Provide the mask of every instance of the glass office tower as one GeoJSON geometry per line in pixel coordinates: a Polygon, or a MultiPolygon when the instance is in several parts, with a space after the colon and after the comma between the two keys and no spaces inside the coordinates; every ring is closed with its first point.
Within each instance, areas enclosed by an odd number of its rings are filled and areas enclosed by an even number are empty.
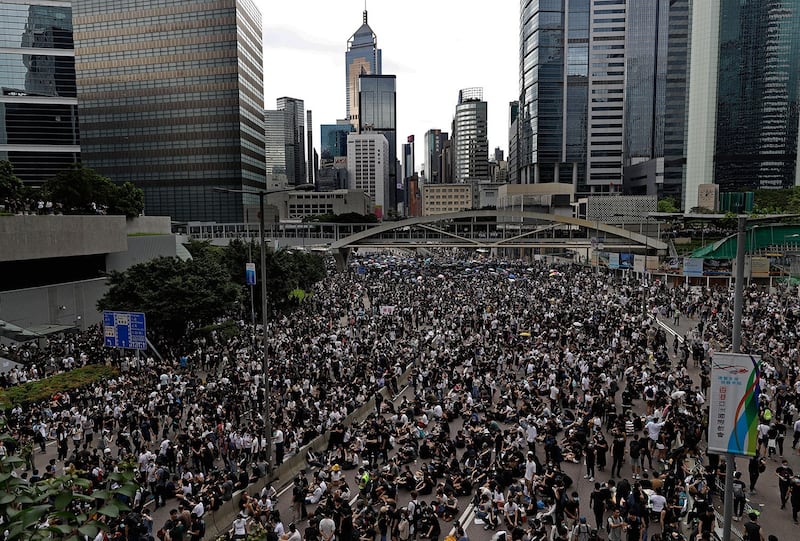
{"type": "Polygon", "coordinates": [[[175,220],[242,222],[243,207],[257,204],[257,197],[215,192],[212,187],[261,189],[265,182],[261,15],[251,0],[81,0],[73,5],[77,54],[76,68],[84,163],[116,181],[130,180],[145,191],[145,213],[170,216],[175,220]]]}
{"type": "Polygon", "coordinates": [[[671,196],[680,202],[684,154],[686,84],[689,19],[688,12],[688,0],[629,0],[627,5],[626,66],[624,156],[625,194],[671,196]]]}
{"type": "Polygon", "coordinates": [[[377,37],[368,24],[367,10],[364,10],[362,24],[348,41],[346,55],[346,108],[347,118],[356,129],[359,125],[359,84],[358,80],[361,75],[382,75],[382,65],[381,50],[377,48],[377,37]]]}
{"type": "Polygon", "coordinates": [[[691,53],[691,68],[689,80],[689,112],[687,122],[687,160],[684,195],[684,210],[697,206],[699,184],[715,182],[722,191],[743,191],[761,188],[787,188],[800,182],[797,160],[800,105],[800,3],[796,0],[710,0],[692,4],[691,53]]]}
{"type": "Polygon", "coordinates": [[[307,183],[306,172],[305,149],[305,123],[304,100],[287,97],[277,98],[277,108],[284,113],[284,137],[286,168],[287,177],[289,184],[294,185],[307,183]]]}
{"type": "Polygon", "coordinates": [[[0,1],[0,143],[0,160],[9,160],[14,167],[16,175],[27,184],[40,185],[59,172],[80,161],[79,130],[78,126],[72,12],[71,3],[67,1],[43,1],[31,0],[23,2],[0,1]]]}
{"type": "Polygon", "coordinates": [[[402,189],[402,178],[398,186],[397,172],[396,95],[396,77],[392,75],[361,75],[358,80],[359,117],[358,128],[359,133],[377,132],[384,135],[388,143],[388,173],[384,190],[388,207],[387,212],[391,209],[396,209],[397,197],[397,191],[402,189]]]}
{"type": "Polygon", "coordinates": [[[347,150],[347,135],[356,129],[349,123],[347,124],[324,124],[320,125],[320,137],[321,159],[323,163],[333,162],[334,158],[346,156],[347,150]]]}
{"type": "Polygon", "coordinates": [[[569,3],[569,10],[565,12],[563,0],[522,0],[521,5],[520,36],[520,95],[517,122],[518,129],[516,150],[517,166],[515,175],[521,183],[560,182],[572,182],[574,177],[585,185],[587,157],[589,72],[589,44],[590,0],[578,0],[569,3]]]}
{"type": "Polygon", "coordinates": [[[800,3],[796,0],[723,0],[721,4],[716,146],[715,151],[715,182],[721,186],[721,191],[741,191],[750,189],[791,187],[794,183],[797,158],[800,75],[800,3]]]}

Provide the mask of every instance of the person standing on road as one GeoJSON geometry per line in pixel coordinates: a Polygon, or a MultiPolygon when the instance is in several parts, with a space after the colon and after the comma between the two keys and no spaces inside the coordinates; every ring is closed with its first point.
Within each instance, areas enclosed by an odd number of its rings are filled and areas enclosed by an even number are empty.
{"type": "Polygon", "coordinates": [[[625,436],[617,430],[613,431],[614,437],[612,444],[612,460],[611,477],[618,477],[622,474],[620,472],[625,454],[625,436]]]}
{"type": "Polygon", "coordinates": [[[758,522],[758,514],[752,511],[748,516],[750,520],[744,526],[745,532],[744,541],[765,541],[763,530],[761,526],[758,522]]]}
{"type": "Polygon", "coordinates": [[[776,475],[778,479],[781,505],[780,509],[785,509],[788,497],[791,481],[794,475],[793,470],[789,466],[788,461],[784,459],[781,465],[776,468],[776,475]]]}
{"type": "Polygon", "coordinates": [[[619,507],[615,507],[611,515],[607,520],[607,525],[608,541],[622,541],[622,533],[625,528],[625,523],[621,515],[619,507]]]}
{"type": "Polygon", "coordinates": [[[795,524],[798,524],[798,514],[800,511],[800,475],[795,475],[791,478],[789,491],[790,493],[793,520],[795,524]]]}
{"type": "Polygon", "coordinates": [[[738,471],[734,473],[733,489],[734,505],[734,515],[733,519],[736,521],[740,521],[743,514],[746,498],[746,484],[741,479],[741,472],[738,471]]]}

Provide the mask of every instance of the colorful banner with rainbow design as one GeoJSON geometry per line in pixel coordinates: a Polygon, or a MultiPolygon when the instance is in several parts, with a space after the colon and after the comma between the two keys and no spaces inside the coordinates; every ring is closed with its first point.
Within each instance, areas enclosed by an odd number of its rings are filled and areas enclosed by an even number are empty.
{"type": "Polygon", "coordinates": [[[745,456],[755,456],[758,443],[758,435],[760,384],[760,358],[746,354],[715,353],[712,361],[710,405],[708,428],[708,451],[719,453],[729,453],[745,456]]]}

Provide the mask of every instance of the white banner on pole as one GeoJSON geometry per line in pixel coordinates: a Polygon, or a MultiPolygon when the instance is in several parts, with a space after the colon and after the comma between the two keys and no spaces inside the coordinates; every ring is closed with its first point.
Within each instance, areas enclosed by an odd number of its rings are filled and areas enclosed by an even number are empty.
{"type": "Polygon", "coordinates": [[[730,453],[743,456],[755,456],[758,443],[759,402],[760,392],[760,358],[746,354],[722,353],[715,353],[712,360],[711,379],[711,389],[708,431],[708,451],[718,453],[730,453]]]}

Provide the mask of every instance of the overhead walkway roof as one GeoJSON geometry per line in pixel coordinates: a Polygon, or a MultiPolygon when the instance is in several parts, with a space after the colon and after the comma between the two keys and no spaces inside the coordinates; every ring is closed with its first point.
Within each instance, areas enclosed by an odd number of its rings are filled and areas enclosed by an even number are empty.
{"type": "MultiPolygon", "coordinates": [[[[755,225],[747,230],[745,252],[750,253],[762,253],[771,249],[786,251],[800,251],[800,225],[755,225]]],[[[695,258],[722,259],[735,259],[737,248],[737,235],[734,234],[708,245],[699,248],[693,251],[690,257],[695,258]]]]}

